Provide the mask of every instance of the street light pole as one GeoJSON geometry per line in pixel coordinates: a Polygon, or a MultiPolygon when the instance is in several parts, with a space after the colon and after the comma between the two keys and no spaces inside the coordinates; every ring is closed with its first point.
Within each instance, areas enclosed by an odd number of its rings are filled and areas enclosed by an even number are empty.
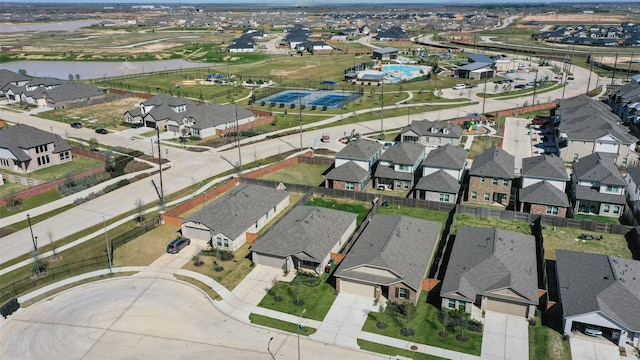
{"type": "Polygon", "coordinates": [[[275,338],[271,337],[268,342],[268,351],[271,356],[273,360],[275,360],[275,356],[274,355],[271,351],[270,349],[270,345],[271,341],[275,338]]]}
{"type": "Polygon", "coordinates": [[[298,332],[297,333],[298,359],[299,360],[301,359],[300,342],[300,330],[303,326],[302,320],[302,316],[305,314],[306,310],[306,308],[301,312],[298,324],[298,329],[297,327],[298,332]]]}
{"type": "Polygon", "coordinates": [[[103,225],[105,237],[106,246],[107,252],[108,262],[110,274],[112,274],[112,268],[111,255],[110,248],[108,240],[108,235],[106,227],[106,221],[104,216],[102,216],[103,218],[103,225]]]}
{"type": "Polygon", "coordinates": [[[32,239],[33,246],[34,248],[34,252],[37,252],[37,237],[34,237],[31,220],[30,219],[30,215],[28,214],[26,214],[30,231],[32,239]]]}

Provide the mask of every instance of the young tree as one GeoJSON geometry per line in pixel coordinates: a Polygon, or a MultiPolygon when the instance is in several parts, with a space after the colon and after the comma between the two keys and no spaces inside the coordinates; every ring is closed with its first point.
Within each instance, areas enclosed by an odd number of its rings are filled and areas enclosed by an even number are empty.
{"type": "Polygon", "coordinates": [[[142,199],[139,198],[135,200],[135,205],[137,216],[137,220],[140,224],[141,223],[144,221],[144,216],[145,212],[144,205],[142,199]]]}
{"type": "Polygon", "coordinates": [[[79,81],[81,77],[80,74],[76,74],[75,76],[75,80],[78,81],[79,81]]]}
{"type": "Polygon", "coordinates": [[[7,204],[10,210],[15,210],[19,209],[22,203],[22,199],[18,197],[16,192],[11,192],[7,197],[7,204]]]}
{"type": "Polygon", "coordinates": [[[95,151],[98,147],[99,144],[97,139],[94,137],[93,137],[89,139],[87,144],[89,148],[91,151],[95,151]]]}
{"type": "Polygon", "coordinates": [[[53,258],[56,259],[58,258],[57,251],[53,241],[53,232],[50,228],[46,233],[50,241],[50,245],[52,246],[53,258]]]}
{"type": "Polygon", "coordinates": [[[409,327],[411,321],[415,318],[416,312],[416,306],[409,302],[404,302],[402,306],[403,317],[405,321],[405,326],[402,330],[403,335],[410,336],[414,335],[415,331],[409,327]]]}
{"type": "Polygon", "coordinates": [[[74,79],[73,73],[72,75],[71,72],[68,76],[68,79],[71,81],[75,80],[74,79]]]}
{"type": "Polygon", "coordinates": [[[27,75],[27,71],[24,69],[20,69],[19,68],[18,73],[21,75],[25,76],[27,75]]]}

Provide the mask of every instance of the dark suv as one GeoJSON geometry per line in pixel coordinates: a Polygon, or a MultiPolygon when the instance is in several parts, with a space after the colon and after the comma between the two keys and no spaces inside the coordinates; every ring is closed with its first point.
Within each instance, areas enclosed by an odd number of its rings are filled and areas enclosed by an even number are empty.
{"type": "Polygon", "coordinates": [[[167,246],[167,253],[171,253],[174,254],[178,253],[185,247],[190,244],[190,239],[182,237],[179,237],[175,239],[167,246]]]}
{"type": "Polygon", "coordinates": [[[82,128],[82,124],[79,122],[74,122],[69,125],[73,128],[77,128],[76,129],[82,128]]]}

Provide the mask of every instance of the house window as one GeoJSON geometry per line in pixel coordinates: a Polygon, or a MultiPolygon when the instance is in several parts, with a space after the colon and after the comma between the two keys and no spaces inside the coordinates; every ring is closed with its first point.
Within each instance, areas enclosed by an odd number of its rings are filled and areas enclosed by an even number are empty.
{"type": "Polygon", "coordinates": [[[199,129],[191,128],[191,130],[193,134],[193,136],[198,137],[200,137],[200,131],[199,129]]]}
{"type": "Polygon", "coordinates": [[[217,246],[222,246],[222,241],[221,237],[217,237],[217,242],[216,240],[217,246]]]}
{"type": "Polygon", "coordinates": [[[509,183],[509,180],[507,179],[503,179],[503,185],[501,186],[506,187],[508,187],[509,183]]]}
{"type": "Polygon", "coordinates": [[[345,189],[348,190],[354,190],[355,187],[353,182],[346,182],[345,185],[345,189]]]}
{"type": "Polygon", "coordinates": [[[70,152],[68,151],[63,151],[65,152],[61,152],[59,156],[60,156],[60,160],[65,160],[70,158],[70,152]]]}
{"type": "Polygon", "coordinates": [[[453,309],[454,309],[456,305],[456,301],[453,299],[449,299],[448,308],[453,309]]]}
{"type": "Polygon", "coordinates": [[[404,299],[409,299],[409,295],[407,289],[405,288],[398,288],[398,297],[404,299]]]}
{"type": "Polygon", "coordinates": [[[477,192],[472,192],[471,194],[471,198],[473,199],[477,199],[477,192]]]}
{"type": "Polygon", "coordinates": [[[627,159],[626,157],[622,159],[622,165],[625,166],[626,166],[628,162],[628,157],[627,159]]]}
{"type": "Polygon", "coordinates": [[[0,166],[7,167],[9,167],[9,160],[4,158],[0,158],[0,166]]]}
{"type": "Polygon", "coordinates": [[[439,201],[444,202],[449,202],[449,194],[445,194],[441,193],[440,195],[439,193],[439,201]]]}
{"type": "Polygon", "coordinates": [[[613,213],[615,214],[619,214],[621,209],[621,207],[619,206],[614,206],[613,209],[613,213]]]}
{"type": "Polygon", "coordinates": [[[574,154],[573,160],[574,162],[578,160],[579,155],[577,154],[578,153],[574,154]]]}
{"type": "Polygon", "coordinates": [[[480,179],[481,184],[482,183],[485,183],[485,178],[483,175],[480,179]]]}
{"type": "Polygon", "coordinates": [[[408,181],[404,181],[403,184],[404,189],[409,189],[410,187],[410,182],[408,181]]]}
{"type": "Polygon", "coordinates": [[[603,207],[603,212],[608,213],[610,212],[610,205],[606,204],[603,207]]]}
{"type": "Polygon", "coordinates": [[[49,155],[45,155],[37,158],[37,162],[39,166],[41,165],[45,165],[50,163],[49,155]]]}
{"type": "Polygon", "coordinates": [[[442,138],[438,138],[438,144],[442,144],[442,138]]]}
{"type": "Polygon", "coordinates": [[[449,140],[449,144],[454,145],[454,141],[455,140],[451,139],[449,140]]]}
{"type": "Polygon", "coordinates": [[[265,215],[265,216],[268,221],[269,217],[269,213],[268,211],[265,215]]]}
{"type": "Polygon", "coordinates": [[[399,170],[400,171],[409,171],[409,166],[407,165],[400,165],[398,166],[399,170]]]}
{"type": "Polygon", "coordinates": [[[606,188],[606,192],[618,193],[619,189],[619,187],[617,186],[612,186],[608,185],[606,188]]]}
{"type": "Polygon", "coordinates": [[[492,184],[493,186],[497,186],[498,184],[498,178],[493,178],[492,180],[492,184]]]}
{"type": "Polygon", "coordinates": [[[404,136],[404,141],[414,141],[416,142],[420,139],[416,136],[404,136]]]}
{"type": "Polygon", "coordinates": [[[425,143],[429,143],[430,139],[429,137],[425,137],[425,143]]]}
{"type": "Polygon", "coordinates": [[[460,301],[458,308],[458,310],[463,311],[461,312],[466,312],[466,302],[462,301],[460,301]]]}
{"type": "Polygon", "coordinates": [[[489,201],[490,199],[490,194],[488,193],[484,193],[484,201],[489,201]]]}
{"type": "Polygon", "coordinates": [[[398,189],[402,188],[402,181],[398,180],[396,180],[395,183],[395,188],[398,189]]]}
{"type": "Polygon", "coordinates": [[[224,241],[224,247],[227,248],[229,247],[229,240],[225,238],[224,241]]]}
{"type": "Polygon", "coordinates": [[[558,207],[552,206],[547,206],[546,213],[546,214],[551,215],[557,215],[558,213],[558,207]]]}
{"type": "Polygon", "coordinates": [[[259,226],[257,220],[255,223],[255,227],[257,230],[258,226],[259,226]]]}

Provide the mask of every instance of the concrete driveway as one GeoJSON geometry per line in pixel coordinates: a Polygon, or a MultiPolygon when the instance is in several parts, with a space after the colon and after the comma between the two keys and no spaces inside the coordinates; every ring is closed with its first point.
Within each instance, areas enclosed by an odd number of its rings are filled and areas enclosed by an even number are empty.
{"type": "Polygon", "coordinates": [[[358,349],[357,341],[358,337],[370,311],[377,311],[377,307],[373,303],[373,298],[340,292],[316,333],[312,334],[310,337],[315,340],[331,344],[337,344],[341,346],[358,349]]]}
{"type": "MultiPolygon", "coordinates": [[[[121,277],[82,285],[57,294],[25,309],[21,309],[6,320],[0,329],[1,359],[8,360],[48,359],[52,360],[93,359],[270,359],[269,349],[276,359],[293,359],[297,357],[298,339],[295,335],[244,323],[224,315],[214,306],[214,302],[199,289],[183,282],[155,277],[145,278],[137,277],[121,277]]],[[[389,358],[365,352],[342,348],[301,337],[299,342],[303,359],[344,359],[357,360],[389,358]]]]}
{"type": "Polygon", "coordinates": [[[518,317],[490,311],[485,311],[485,318],[481,355],[481,359],[486,360],[527,360],[529,352],[528,345],[528,323],[526,319],[518,317]]]}
{"type": "Polygon", "coordinates": [[[619,352],[618,347],[604,338],[589,338],[585,335],[580,334],[570,337],[570,344],[572,360],[620,360],[621,358],[619,352]]]}
{"type": "Polygon", "coordinates": [[[273,285],[273,280],[289,282],[295,277],[295,272],[289,272],[288,276],[284,276],[283,271],[280,269],[274,267],[261,265],[255,265],[254,269],[236,286],[232,292],[238,299],[245,303],[257,306],[267,292],[273,285]]]}

